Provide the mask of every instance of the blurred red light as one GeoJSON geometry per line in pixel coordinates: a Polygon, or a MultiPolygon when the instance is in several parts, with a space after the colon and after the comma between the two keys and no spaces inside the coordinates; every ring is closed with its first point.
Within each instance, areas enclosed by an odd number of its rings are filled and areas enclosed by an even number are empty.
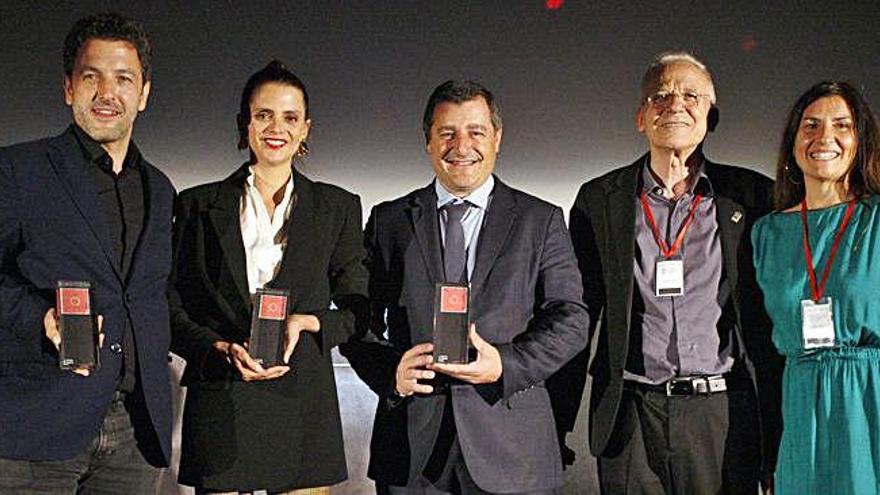
{"type": "Polygon", "coordinates": [[[562,5],[564,0],[546,0],[545,3],[547,9],[551,10],[555,10],[559,9],[562,5]]]}
{"type": "Polygon", "coordinates": [[[754,52],[758,48],[759,44],[755,35],[753,34],[749,34],[742,37],[740,44],[742,50],[746,53],[750,53],[754,52]]]}

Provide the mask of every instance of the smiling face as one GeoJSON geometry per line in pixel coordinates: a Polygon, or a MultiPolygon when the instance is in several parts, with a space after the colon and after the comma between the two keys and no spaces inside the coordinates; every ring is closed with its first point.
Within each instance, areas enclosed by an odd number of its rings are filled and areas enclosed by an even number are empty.
{"type": "Polygon", "coordinates": [[[251,151],[256,158],[255,164],[265,166],[282,166],[289,167],[293,158],[308,135],[311,121],[305,117],[306,109],[302,90],[287,84],[271,82],[259,86],[254,92],[250,104],[250,121],[248,125],[248,143],[251,151]]]}
{"type": "Polygon", "coordinates": [[[666,65],[649,95],[665,95],[664,101],[645,101],[638,110],[636,118],[637,129],[645,135],[652,150],[672,150],[678,153],[689,154],[704,140],[707,130],[707,119],[709,110],[714,99],[714,89],[710,78],[705,72],[691,63],[679,62],[666,65]],[[697,98],[695,104],[689,103],[684,95],[697,98]]]}
{"type": "Polygon", "coordinates": [[[121,145],[127,146],[132,134],[133,123],[139,112],[145,109],[150,90],[150,82],[144,83],[141,65],[135,47],[127,41],[96,39],[90,39],[83,44],[76,58],[72,73],[64,78],[64,89],[65,103],[71,107],[75,123],[92,138],[106,147],[121,145]]]}
{"type": "Polygon", "coordinates": [[[804,110],[794,143],[794,157],[805,178],[806,183],[837,183],[845,177],[853,165],[858,143],[852,112],[844,99],[836,95],[818,98],[804,110]]]}
{"type": "Polygon", "coordinates": [[[496,156],[500,148],[502,129],[495,129],[491,120],[491,111],[485,99],[480,96],[460,103],[444,102],[439,104],[434,108],[433,119],[426,149],[431,159],[433,168],[438,180],[450,192],[459,197],[467,196],[485,182],[494,170],[496,156]]]}

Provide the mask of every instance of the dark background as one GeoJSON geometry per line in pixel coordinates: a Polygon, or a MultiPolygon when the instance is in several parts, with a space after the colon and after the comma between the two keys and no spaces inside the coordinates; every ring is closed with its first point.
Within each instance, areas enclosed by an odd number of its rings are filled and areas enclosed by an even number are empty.
{"type": "MultiPolygon", "coordinates": [[[[101,10],[116,10],[142,21],[155,44],[153,88],[147,110],[135,124],[135,138],[146,157],[168,174],[178,189],[226,176],[247,158],[238,149],[234,118],[245,79],[273,58],[282,59],[304,80],[310,93],[313,125],[310,140],[312,152],[303,170],[313,178],[338,184],[362,195],[364,208],[428,183],[432,175],[425,152],[420,120],[426,99],[434,87],[448,78],[473,78],[483,81],[499,98],[504,119],[504,141],[496,170],[503,179],[569,209],[579,183],[634,160],[647,149],[634,124],[640,78],[649,60],[660,51],[690,49],[707,62],[715,77],[722,123],[706,144],[707,153],[716,160],[748,166],[771,174],[788,108],[807,87],[825,78],[847,79],[863,88],[869,100],[880,106],[880,4],[876,2],[788,2],[775,4],[747,1],[650,2],[644,1],[594,2],[565,0],[559,9],[548,8],[544,0],[495,1],[349,0],[266,2],[25,2],[2,0],[0,8],[0,146],[60,133],[70,121],[70,110],[63,104],[61,51],[65,35],[76,18],[101,10]]],[[[350,479],[333,493],[359,495],[374,491],[365,477],[369,431],[376,398],[342,365],[337,370],[350,479]]],[[[566,473],[565,495],[596,492],[595,463],[586,451],[585,400],[576,430],[568,442],[578,453],[578,462],[566,473]]],[[[177,493],[173,469],[166,475],[161,493],[177,493]]],[[[178,374],[182,364],[176,359],[173,369],[178,374]]]]}
{"type": "MultiPolygon", "coordinates": [[[[788,108],[809,85],[826,78],[847,79],[862,87],[869,100],[880,106],[880,2],[767,2],[739,1],[655,2],[638,1],[596,2],[565,0],[559,9],[548,8],[544,0],[488,1],[348,0],[265,2],[30,2],[2,0],[0,8],[0,146],[60,133],[71,119],[63,100],[61,50],[64,37],[76,18],[101,10],[116,10],[142,21],[155,44],[153,88],[147,110],[135,124],[135,138],[146,157],[165,171],[179,189],[226,176],[247,158],[236,149],[235,115],[244,80],[274,57],[282,59],[305,81],[311,95],[312,152],[303,170],[311,177],[336,183],[362,195],[364,208],[428,183],[432,174],[425,152],[420,120],[426,99],[436,85],[449,78],[481,79],[498,96],[504,118],[504,138],[497,171],[503,179],[569,209],[579,183],[634,160],[647,149],[634,124],[640,78],[650,58],[670,48],[692,50],[708,64],[714,75],[722,122],[705,147],[710,157],[771,173],[788,108]]],[[[369,431],[376,398],[342,365],[337,370],[350,479],[333,493],[358,495],[374,491],[365,477],[369,431]]],[[[586,451],[585,413],[568,443],[578,452],[578,463],[566,472],[565,495],[596,492],[595,464],[586,451]]],[[[173,470],[166,474],[161,493],[177,493],[173,470]]],[[[176,360],[172,370],[179,374],[182,363],[176,360]]]]}
{"type": "Polygon", "coordinates": [[[435,86],[448,78],[476,78],[497,93],[506,128],[497,170],[502,179],[568,208],[580,182],[635,159],[647,148],[633,125],[640,77],[651,56],[668,49],[689,49],[705,60],[715,75],[722,125],[708,140],[707,153],[717,160],[745,165],[771,173],[787,110],[801,92],[820,79],[843,78],[862,86],[869,100],[880,106],[880,35],[880,2],[788,2],[775,5],[738,1],[663,2],[593,2],[565,0],[559,9],[548,8],[544,0],[496,1],[324,1],[270,2],[1,2],[0,16],[0,146],[60,132],[71,119],[62,99],[61,47],[67,30],[78,17],[99,10],[118,10],[143,22],[155,43],[153,90],[147,110],[135,124],[135,138],[146,156],[169,174],[178,189],[226,176],[247,157],[236,149],[234,117],[245,78],[273,58],[281,58],[305,81],[311,98],[313,152],[303,170],[314,178],[334,182],[362,195],[365,208],[429,182],[431,173],[419,124],[425,100],[435,86]]]}

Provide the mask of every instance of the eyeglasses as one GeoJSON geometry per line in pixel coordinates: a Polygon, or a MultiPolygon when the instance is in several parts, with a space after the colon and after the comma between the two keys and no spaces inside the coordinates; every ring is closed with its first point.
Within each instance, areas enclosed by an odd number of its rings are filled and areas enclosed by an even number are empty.
{"type": "Polygon", "coordinates": [[[646,102],[650,103],[658,107],[665,107],[670,105],[673,103],[675,96],[680,96],[685,107],[689,108],[697,106],[703,98],[710,98],[710,95],[706,94],[701,94],[694,91],[685,91],[681,92],[675,91],[659,91],[646,98],[646,102]]]}

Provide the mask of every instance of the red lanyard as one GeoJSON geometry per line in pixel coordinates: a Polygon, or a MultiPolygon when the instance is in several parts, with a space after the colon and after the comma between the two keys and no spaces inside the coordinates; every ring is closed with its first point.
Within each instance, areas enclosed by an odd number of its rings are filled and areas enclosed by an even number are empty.
{"type": "Polygon", "coordinates": [[[666,258],[674,256],[682,246],[686,232],[691,224],[695,215],[698,206],[703,198],[701,194],[695,195],[690,211],[684,222],[680,228],[675,240],[671,247],[667,245],[662,234],[657,226],[655,219],[648,204],[646,192],[642,191],[640,198],[645,216],[648,223],[652,230],[653,235],[660,249],[662,256],[666,258]]]}
{"type": "Polygon", "coordinates": [[[857,199],[853,198],[848,205],[836,236],[833,243],[826,265],[823,271],[821,282],[817,283],[812,254],[809,241],[807,218],[807,206],[805,198],[801,204],[801,216],[803,227],[803,241],[807,270],[810,280],[813,300],[817,302],[822,298],[827,280],[837,251],[841,240],[851,218],[853,214],[857,199]]]}

